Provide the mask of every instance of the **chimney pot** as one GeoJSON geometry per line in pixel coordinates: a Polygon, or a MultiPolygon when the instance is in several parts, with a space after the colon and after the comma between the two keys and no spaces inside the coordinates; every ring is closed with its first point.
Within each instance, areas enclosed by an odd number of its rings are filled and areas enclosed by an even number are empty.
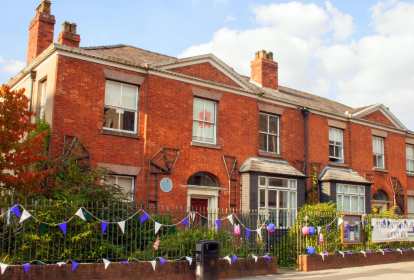
{"type": "Polygon", "coordinates": [[[62,25],[62,31],[59,35],[57,41],[60,45],[61,44],[73,47],[79,47],[80,43],[80,35],[76,34],[77,27],[76,23],[71,23],[67,21],[64,21],[62,25]]]}
{"type": "Polygon", "coordinates": [[[51,2],[48,0],[43,0],[43,2],[36,8],[37,14],[40,13],[45,13],[50,14],[51,10],[51,2]]]}
{"type": "Polygon", "coordinates": [[[77,24],[75,23],[71,23],[71,33],[76,34],[78,34],[76,32],[77,28],[77,24]]]}
{"type": "Polygon", "coordinates": [[[71,32],[71,24],[69,22],[65,21],[64,23],[63,21],[62,28],[62,32],[69,33],[71,32]]]}

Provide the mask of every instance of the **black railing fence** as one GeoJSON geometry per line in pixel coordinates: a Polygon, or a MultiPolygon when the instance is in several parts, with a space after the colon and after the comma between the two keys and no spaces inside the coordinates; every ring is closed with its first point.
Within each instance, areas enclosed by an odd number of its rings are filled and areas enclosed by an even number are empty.
{"type": "Polygon", "coordinates": [[[342,245],[337,220],[339,214],[330,212],[295,213],[283,210],[272,211],[267,215],[257,211],[198,209],[191,211],[185,207],[170,207],[146,208],[134,202],[105,204],[26,201],[19,204],[20,213],[24,208],[33,216],[20,223],[20,219],[14,214],[6,211],[17,205],[3,200],[0,204],[1,213],[0,224],[0,262],[10,264],[22,264],[35,261],[51,264],[71,259],[78,262],[95,262],[102,258],[112,261],[130,260],[143,261],[153,260],[159,257],[169,260],[179,259],[186,256],[195,257],[196,242],[203,239],[210,239],[220,241],[220,256],[235,255],[239,257],[263,256],[267,254],[278,257],[278,265],[284,267],[297,267],[298,256],[306,253],[307,245],[315,248],[316,253],[327,251],[331,254],[349,250],[355,252],[368,249],[385,248],[414,248],[414,242],[371,243],[370,219],[374,216],[370,215],[363,216],[368,225],[363,228],[362,245],[342,245]],[[304,225],[313,225],[316,231],[314,235],[302,235],[301,230],[304,225]],[[86,221],[74,216],[81,207],[86,221]],[[268,223],[273,223],[276,227],[275,231],[269,232],[266,228],[268,223]],[[319,225],[324,241],[320,244],[317,232],[319,225]],[[67,222],[66,235],[59,224],[67,222]],[[240,234],[236,234],[234,224],[240,224],[240,234]],[[155,222],[164,225],[155,233],[155,222]],[[102,233],[102,221],[110,223],[102,233]],[[141,223],[142,216],[144,212],[150,217],[141,223]],[[125,221],[124,233],[118,223],[125,221]],[[182,222],[186,217],[188,222],[188,227],[182,222]],[[221,220],[219,229],[216,220],[221,220]],[[227,219],[232,216],[233,224],[227,219]],[[249,235],[245,228],[251,230],[249,235]],[[260,234],[255,230],[259,228],[260,234]],[[329,225],[329,231],[325,227],[329,225]]]}

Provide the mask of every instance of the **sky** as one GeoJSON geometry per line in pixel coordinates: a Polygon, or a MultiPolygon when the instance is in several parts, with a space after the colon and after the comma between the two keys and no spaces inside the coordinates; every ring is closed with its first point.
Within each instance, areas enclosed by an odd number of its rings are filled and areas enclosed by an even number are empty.
{"type": "MultiPolygon", "coordinates": [[[[56,16],[55,41],[61,30],[61,24],[65,21],[75,22],[81,38],[81,46],[94,46],[126,44],[180,58],[208,53],[212,53],[241,74],[250,76],[250,65],[256,51],[263,49],[273,52],[275,61],[279,62],[279,84],[288,87],[328,98],[355,108],[382,102],[409,130],[414,130],[414,120],[412,112],[414,101],[414,0],[400,1],[395,0],[375,1],[368,0],[292,1],[260,0],[255,1],[239,0],[97,0],[79,1],[52,0],[52,14],[56,16]]],[[[0,18],[0,84],[6,83],[26,66],[29,22],[35,17],[35,9],[42,0],[20,0],[1,3],[3,12],[0,18]]]]}

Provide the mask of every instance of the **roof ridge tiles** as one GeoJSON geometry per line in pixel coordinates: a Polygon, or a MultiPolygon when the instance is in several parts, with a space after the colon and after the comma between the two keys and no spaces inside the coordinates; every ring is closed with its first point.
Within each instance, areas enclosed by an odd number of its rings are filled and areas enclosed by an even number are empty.
{"type": "Polygon", "coordinates": [[[82,49],[88,50],[107,49],[112,49],[116,48],[129,47],[133,48],[147,52],[156,54],[172,58],[172,59],[176,59],[178,58],[169,55],[163,54],[156,52],[144,49],[129,45],[125,44],[118,44],[116,45],[97,46],[83,47],[80,48],[82,49]]]}

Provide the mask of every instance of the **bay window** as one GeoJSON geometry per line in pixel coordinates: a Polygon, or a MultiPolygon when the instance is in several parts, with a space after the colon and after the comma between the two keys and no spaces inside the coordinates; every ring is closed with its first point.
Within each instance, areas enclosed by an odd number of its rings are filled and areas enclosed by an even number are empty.
{"type": "Polygon", "coordinates": [[[359,214],[365,214],[365,186],[348,185],[342,184],[337,184],[336,191],[337,189],[337,206],[339,211],[343,211],[348,213],[359,214]]]}
{"type": "Polygon", "coordinates": [[[138,101],[138,87],[126,84],[110,81],[106,81],[105,100],[103,129],[135,133],[137,132],[138,101]]]}
{"type": "Polygon", "coordinates": [[[277,228],[289,228],[293,226],[296,217],[297,203],[297,180],[260,176],[259,178],[259,195],[258,199],[259,203],[259,213],[262,215],[270,214],[275,220],[274,222],[277,228]]]}

